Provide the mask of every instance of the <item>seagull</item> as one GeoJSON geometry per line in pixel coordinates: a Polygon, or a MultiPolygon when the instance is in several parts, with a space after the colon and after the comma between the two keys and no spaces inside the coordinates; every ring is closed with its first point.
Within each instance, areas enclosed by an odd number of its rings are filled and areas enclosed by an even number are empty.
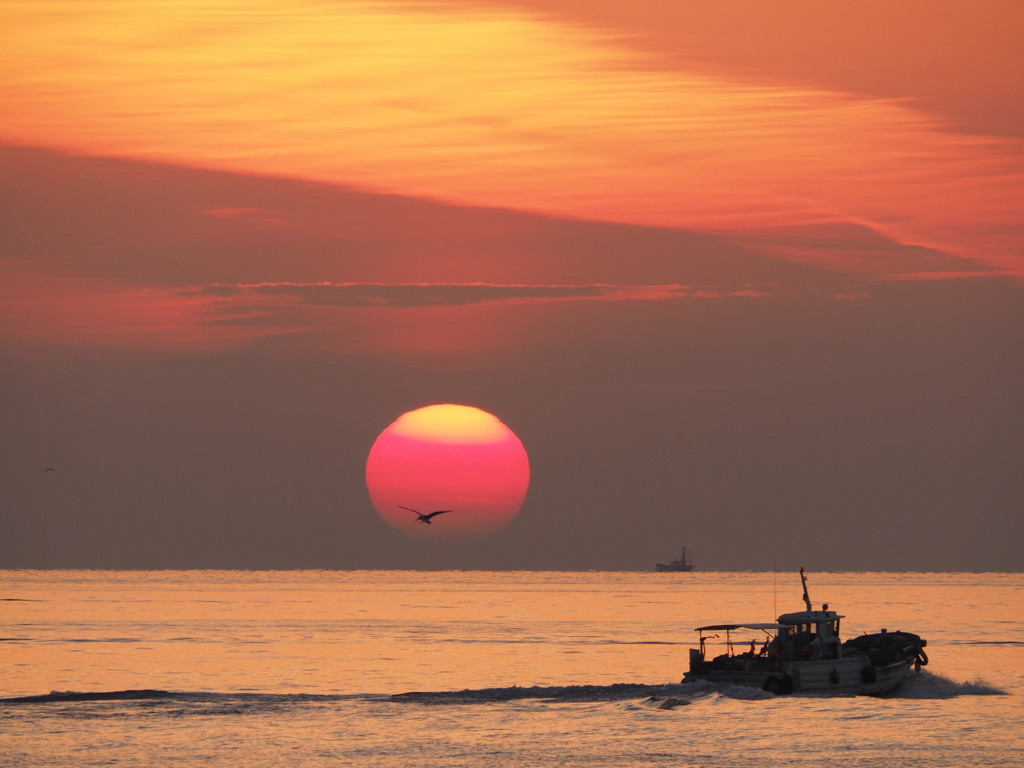
{"type": "Polygon", "coordinates": [[[431,518],[451,511],[453,510],[445,510],[437,511],[426,514],[421,513],[417,510],[399,505],[397,506],[402,509],[416,513],[418,516],[418,522],[427,524],[431,524],[431,518]]]}
{"type": "Polygon", "coordinates": [[[49,472],[55,472],[55,469],[53,468],[46,468],[44,471],[44,473],[49,472]]]}

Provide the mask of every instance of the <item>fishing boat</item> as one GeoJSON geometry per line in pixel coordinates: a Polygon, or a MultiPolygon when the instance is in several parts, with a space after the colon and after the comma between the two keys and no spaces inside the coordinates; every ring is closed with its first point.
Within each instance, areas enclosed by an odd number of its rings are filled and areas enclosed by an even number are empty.
{"type": "Polygon", "coordinates": [[[655,568],[655,572],[692,572],[694,569],[694,563],[688,559],[687,550],[683,546],[680,559],[671,561],[667,564],[661,563],[656,563],[655,568]]]}
{"type": "Polygon", "coordinates": [[[809,599],[805,571],[800,568],[805,610],[780,615],[775,623],[718,624],[695,628],[699,635],[699,648],[690,649],[690,667],[682,682],[698,680],[758,687],[776,694],[804,693],[842,695],[882,695],[895,690],[913,669],[917,671],[929,662],[925,652],[926,640],[909,632],[881,630],[877,633],[863,635],[843,642],[840,637],[841,616],[826,605],[815,611],[809,599]],[[724,652],[718,654],[710,648],[714,639],[723,640],[724,652]]]}

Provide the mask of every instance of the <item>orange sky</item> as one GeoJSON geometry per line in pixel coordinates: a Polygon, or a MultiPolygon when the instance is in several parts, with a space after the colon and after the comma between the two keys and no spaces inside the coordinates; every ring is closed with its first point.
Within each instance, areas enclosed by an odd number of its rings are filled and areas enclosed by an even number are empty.
{"type": "Polygon", "coordinates": [[[704,568],[928,569],[1021,567],[1019,545],[1000,533],[1020,523],[1024,324],[1024,7],[1016,0],[859,1],[434,0],[0,0],[0,369],[5,532],[0,559],[14,567],[469,567],[645,568],[686,544],[704,568]],[[373,512],[363,472],[372,441],[398,414],[443,401],[478,406],[507,423],[530,449],[530,494],[520,513],[478,549],[449,560],[408,543],[373,512]],[[835,520],[851,522],[836,542],[835,520]]]}
{"type": "MultiPolygon", "coordinates": [[[[1,141],[70,151],[162,160],[189,165],[318,180],[475,205],[499,206],[566,216],[741,235],[826,222],[855,222],[902,243],[953,253],[987,269],[1023,272],[1024,145],[1011,120],[994,117],[1020,104],[1020,14],[1011,3],[991,3],[991,14],[963,3],[915,3],[853,18],[848,10],[822,11],[820,4],[786,3],[770,28],[756,5],[737,1],[706,8],[644,4],[634,9],[579,0],[562,4],[291,3],[226,0],[202,3],[65,2],[0,4],[4,19],[1,141]],[[962,45],[943,47],[965,16],[976,20],[962,45]],[[964,116],[973,103],[981,117],[975,125],[964,116]]],[[[861,266],[868,275],[928,271],[926,266],[881,262],[861,266]]],[[[809,258],[798,250],[779,248],[792,258],[809,258]]]]}

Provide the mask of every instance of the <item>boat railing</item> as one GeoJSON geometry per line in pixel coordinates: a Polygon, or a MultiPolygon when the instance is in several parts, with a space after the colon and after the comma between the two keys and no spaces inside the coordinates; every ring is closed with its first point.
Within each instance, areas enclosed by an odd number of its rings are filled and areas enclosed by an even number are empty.
{"type": "Polygon", "coordinates": [[[715,658],[722,656],[733,658],[745,657],[751,658],[775,656],[779,655],[780,646],[779,631],[786,627],[778,624],[747,624],[743,625],[720,625],[698,628],[700,649],[699,653],[702,660],[707,658],[709,641],[722,638],[720,632],[724,632],[725,654],[716,654],[715,658]],[[763,633],[743,640],[735,640],[733,633],[739,630],[749,630],[763,633]],[[736,651],[739,644],[742,650],[736,651]],[[712,631],[716,634],[707,634],[712,631]]]}

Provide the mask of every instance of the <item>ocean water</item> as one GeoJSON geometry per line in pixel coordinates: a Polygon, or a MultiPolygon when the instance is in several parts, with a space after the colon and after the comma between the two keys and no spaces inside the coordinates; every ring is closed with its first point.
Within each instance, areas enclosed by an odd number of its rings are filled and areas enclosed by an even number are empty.
{"type": "Polygon", "coordinates": [[[915,632],[927,639],[931,664],[887,698],[775,696],[755,688],[680,683],[697,626],[720,622],[765,621],[803,606],[797,574],[746,573],[199,571],[182,572],[0,571],[0,766],[19,766],[430,766],[701,766],[1014,766],[1024,765],[1023,574],[809,573],[811,599],[845,614],[844,637],[885,628],[915,632]]]}

